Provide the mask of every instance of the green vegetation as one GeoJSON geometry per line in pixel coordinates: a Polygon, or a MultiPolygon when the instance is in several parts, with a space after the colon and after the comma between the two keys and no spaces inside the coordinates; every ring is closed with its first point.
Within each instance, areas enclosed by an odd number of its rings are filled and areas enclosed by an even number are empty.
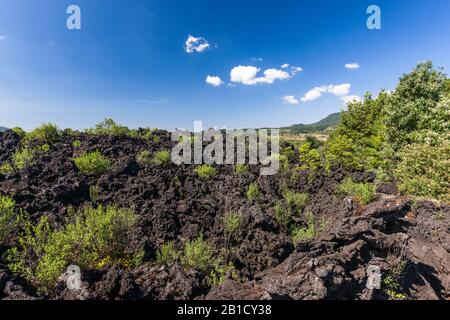
{"type": "Polygon", "coordinates": [[[151,164],[151,153],[147,150],[143,150],[143,151],[139,153],[136,157],[137,162],[142,165],[151,164]]]}
{"type": "Polygon", "coordinates": [[[217,172],[217,170],[213,167],[209,165],[205,164],[206,165],[202,165],[196,168],[195,171],[200,177],[206,180],[210,180],[216,176],[217,172]]]}
{"type": "Polygon", "coordinates": [[[216,261],[213,264],[212,270],[211,270],[207,280],[209,285],[219,285],[223,283],[228,277],[232,279],[237,280],[238,276],[236,270],[234,266],[231,262],[227,264],[224,264],[216,261]]]}
{"type": "Polygon", "coordinates": [[[289,209],[294,212],[301,214],[304,208],[307,204],[309,200],[309,194],[305,193],[299,193],[292,191],[286,191],[284,195],[285,200],[289,209]]]}
{"type": "Polygon", "coordinates": [[[291,211],[286,209],[281,203],[277,203],[277,204],[274,209],[275,213],[274,217],[280,227],[283,231],[287,231],[288,229],[289,222],[292,215],[291,211]]]}
{"type": "Polygon", "coordinates": [[[19,127],[15,127],[10,130],[17,134],[20,138],[21,139],[22,139],[26,136],[26,132],[21,128],[19,127]]]}
{"type": "Polygon", "coordinates": [[[336,125],[339,121],[341,116],[341,113],[336,113],[330,115],[324,119],[316,123],[310,124],[298,124],[285,128],[281,128],[281,132],[286,132],[292,134],[299,134],[310,133],[319,131],[323,131],[331,127],[336,125]]]}
{"type": "Polygon", "coordinates": [[[450,202],[450,140],[443,140],[440,145],[432,145],[425,143],[414,143],[403,148],[398,154],[399,160],[398,164],[394,170],[395,175],[401,178],[399,185],[400,190],[406,193],[424,197],[429,197],[446,202],[450,202]]]}
{"type": "Polygon", "coordinates": [[[57,126],[51,123],[45,123],[47,124],[43,124],[27,134],[26,135],[26,139],[30,141],[32,140],[36,140],[41,141],[39,142],[53,143],[60,137],[60,132],[57,126]]]}
{"type": "Polygon", "coordinates": [[[248,200],[250,201],[254,201],[258,200],[261,196],[261,192],[257,183],[251,183],[248,188],[246,195],[248,200]]]}
{"type": "Polygon", "coordinates": [[[229,213],[226,213],[223,219],[224,226],[224,230],[227,238],[231,239],[235,239],[237,238],[242,227],[242,217],[240,214],[232,212],[227,212],[229,213]]]}
{"type": "Polygon", "coordinates": [[[96,202],[98,200],[98,196],[99,196],[101,190],[99,186],[97,185],[93,185],[89,187],[89,192],[90,198],[92,202],[96,202]]]}
{"type": "Polygon", "coordinates": [[[0,195],[0,244],[5,244],[10,234],[13,230],[15,226],[15,216],[14,212],[15,202],[12,197],[0,195]]]}
{"type": "Polygon", "coordinates": [[[185,245],[184,251],[181,260],[182,265],[187,269],[196,269],[204,272],[208,270],[213,260],[213,246],[204,240],[202,234],[197,239],[192,241],[188,241],[185,245]]]}
{"type": "Polygon", "coordinates": [[[171,161],[171,154],[170,152],[166,150],[161,150],[163,151],[157,151],[154,155],[152,160],[152,164],[160,166],[167,166],[171,161]]]}
{"type": "Polygon", "coordinates": [[[234,167],[234,171],[236,175],[242,175],[248,172],[248,166],[244,164],[238,164],[234,167]]]}
{"type": "Polygon", "coordinates": [[[77,213],[74,220],[58,230],[52,230],[47,217],[43,217],[37,225],[33,225],[28,219],[22,219],[24,231],[20,234],[17,246],[8,251],[9,266],[12,271],[20,274],[30,281],[38,284],[43,291],[48,291],[52,289],[57,279],[69,264],[75,264],[84,269],[100,269],[107,264],[118,264],[128,268],[139,262],[140,256],[127,252],[126,248],[130,241],[131,233],[136,217],[132,209],[123,209],[112,206],[104,208],[101,206],[97,208],[85,207],[77,213]]]}
{"type": "Polygon", "coordinates": [[[80,140],[77,140],[73,142],[73,146],[75,149],[79,149],[81,147],[82,143],[80,140]]]}
{"type": "Polygon", "coordinates": [[[90,152],[80,156],[73,159],[78,170],[83,174],[95,174],[100,175],[106,173],[111,167],[111,161],[106,157],[102,155],[98,150],[94,152],[90,152]]]}
{"type": "Polygon", "coordinates": [[[21,170],[32,165],[34,159],[34,155],[32,150],[27,147],[23,147],[15,152],[13,155],[13,165],[14,169],[19,170],[21,170]]]}
{"type": "Polygon", "coordinates": [[[5,162],[0,165],[0,174],[5,175],[6,175],[10,174],[14,172],[14,168],[9,162],[5,162]]]}
{"type": "Polygon", "coordinates": [[[160,265],[170,265],[175,263],[179,259],[180,255],[180,254],[175,248],[173,243],[166,243],[168,244],[163,244],[161,248],[157,251],[156,260],[156,262],[160,265]]]}
{"type": "Polygon", "coordinates": [[[307,222],[307,227],[303,228],[294,228],[291,232],[291,237],[293,242],[296,243],[307,240],[312,239],[316,236],[317,232],[317,230],[314,215],[310,212],[306,214],[307,222]]]}
{"type": "Polygon", "coordinates": [[[130,130],[125,126],[120,125],[116,123],[113,119],[109,118],[106,118],[105,120],[96,125],[95,126],[94,128],[86,129],[85,132],[89,134],[95,135],[110,136],[128,136],[130,132],[130,130]]]}
{"type": "Polygon", "coordinates": [[[365,205],[371,202],[376,197],[374,196],[375,190],[375,185],[368,183],[357,183],[353,182],[351,178],[347,178],[338,186],[337,191],[340,194],[353,197],[357,201],[362,204],[365,205]]]}

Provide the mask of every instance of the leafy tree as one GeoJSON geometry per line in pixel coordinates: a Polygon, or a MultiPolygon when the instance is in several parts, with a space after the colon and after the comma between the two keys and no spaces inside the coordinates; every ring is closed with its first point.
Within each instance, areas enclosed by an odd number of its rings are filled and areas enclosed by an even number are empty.
{"type": "Polygon", "coordinates": [[[367,94],[362,102],[352,102],[348,104],[348,110],[342,113],[341,121],[334,132],[331,134],[330,139],[327,145],[326,155],[327,168],[337,165],[342,165],[345,167],[355,169],[371,169],[378,168],[383,162],[382,150],[385,138],[384,115],[383,117],[385,103],[388,98],[388,93],[381,92],[377,99],[373,99],[371,95],[367,94]]]}
{"type": "Polygon", "coordinates": [[[411,143],[423,141],[430,134],[436,133],[441,134],[448,133],[449,127],[449,119],[448,105],[444,105],[440,104],[441,99],[445,96],[448,91],[448,80],[442,72],[434,69],[431,61],[420,63],[411,73],[403,75],[395,91],[390,98],[387,104],[386,131],[387,135],[387,139],[394,151],[398,151],[404,146],[411,143]]]}

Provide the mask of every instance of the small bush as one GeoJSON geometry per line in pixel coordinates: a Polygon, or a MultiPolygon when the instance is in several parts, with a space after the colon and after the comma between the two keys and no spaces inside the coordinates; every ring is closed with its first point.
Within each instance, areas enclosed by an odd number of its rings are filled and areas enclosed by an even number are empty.
{"type": "Polygon", "coordinates": [[[249,185],[246,195],[248,200],[250,201],[254,201],[259,199],[261,195],[261,193],[260,191],[257,183],[253,183],[249,185]]]}
{"type": "Polygon", "coordinates": [[[238,175],[242,175],[248,172],[248,166],[244,164],[237,164],[234,169],[235,174],[238,175]]]}
{"type": "Polygon", "coordinates": [[[110,170],[111,166],[111,161],[106,157],[102,155],[98,150],[94,152],[90,152],[83,155],[79,157],[73,159],[79,171],[83,174],[96,174],[100,175],[110,170]]]}
{"type": "Polygon", "coordinates": [[[317,231],[316,230],[316,226],[314,216],[312,213],[308,213],[307,216],[307,227],[305,228],[294,228],[291,233],[291,237],[294,243],[296,243],[307,240],[312,239],[316,236],[317,231]]]}
{"type": "Polygon", "coordinates": [[[26,136],[26,132],[21,128],[19,127],[15,127],[10,130],[17,134],[20,138],[21,139],[22,139],[26,136]]]}
{"type": "Polygon", "coordinates": [[[234,266],[231,262],[227,264],[224,264],[219,262],[215,262],[211,271],[207,279],[209,285],[213,286],[214,285],[220,285],[228,278],[230,278],[237,281],[238,277],[236,270],[234,266]]]}
{"type": "Polygon", "coordinates": [[[32,165],[34,159],[34,155],[32,151],[27,147],[23,147],[23,148],[16,151],[13,155],[13,165],[15,169],[20,170],[21,170],[32,165]]]}
{"type": "Polygon", "coordinates": [[[56,125],[55,125],[51,123],[45,123],[47,124],[43,124],[27,134],[26,137],[29,140],[38,140],[42,142],[52,143],[56,141],[59,137],[60,136],[60,132],[56,125]]]}
{"type": "Polygon", "coordinates": [[[33,225],[29,220],[24,220],[24,231],[19,237],[17,246],[8,251],[9,268],[14,272],[21,274],[30,281],[37,283],[43,291],[51,291],[57,279],[69,264],[76,264],[82,269],[101,269],[106,263],[117,264],[127,267],[137,263],[138,259],[126,250],[131,238],[131,233],[136,217],[132,209],[123,209],[112,206],[105,208],[101,207],[96,208],[86,207],[78,212],[74,221],[69,223],[64,227],[58,230],[52,230],[47,218],[43,217],[37,225],[33,225]]]}
{"type": "Polygon", "coordinates": [[[142,165],[151,164],[151,153],[147,150],[143,150],[145,151],[140,152],[136,157],[137,162],[142,165]]]}
{"type": "Polygon", "coordinates": [[[0,244],[4,244],[8,239],[8,237],[14,228],[14,216],[15,218],[14,212],[15,202],[12,198],[8,196],[4,196],[0,195],[0,244]]]}
{"type": "Polygon", "coordinates": [[[97,185],[93,185],[89,187],[89,193],[91,201],[96,202],[98,199],[100,191],[101,191],[99,186],[97,185]]]}
{"type": "Polygon", "coordinates": [[[231,239],[236,239],[239,234],[240,231],[242,226],[242,216],[239,214],[232,212],[228,212],[230,213],[226,213],[223,219],[224,227],[225,234],[231,239]]]}
{"type": "Polygon", "coordinates": [[[217,170],[213,167],[209,165],[205,164],[206,165],[202,165],[196,168],[195,171],[200,177],[206,180],[209,180],[215,177],[217,173],[217,170]]]}
{"type": "Polygon", "coordinates": [[[277,203],[277,204],[274,209],[275,214],[274,215],[275,220],[283,231],[287,231],[288,229],[289,222],[292,215],[292,212],[283,207],[281,203],[277,203]]]}
{"type": "Polygon", "coordinates": [[[180,254],[175,248],[173,243],[168,243],[162,245],[161,249],[157,251],[156,260],[157,263],[161,265],[169,265],[175,263],[179,258],[180,254]]]}
{"type": "Polygon", "coordinates": [[[309,194],[305,193],[299,193],[292,191],[287,191],[284,195],[284,197],[288,206],[291,210],[298,212],[296,213],[301,213],[304,208],[309,200],[309,194]]]}
{"type": "Polygon", "coordinates": [[[77,140],[73,142],[73,147],[77,149],[79,149],[81,147],[82,143],[80,140],[77,140]]]}
{"type": "Polygon", "coordinates": [[[196,240],[190,241],[186,243],[181,261],[183,265],[187,269],[197,269],[204,272],[209,269],[213,260],[213,247],[207,242],[203,240],[203,236],[199,236],[196,240]]]}
{"type": "Polygon", "coordinates": [[[86,133],[94,135],[111,136],[126,136],[130,134],[130,130],[125,126],[120,125],[116,123],[113,119],[107,117],[104,121],[98,124],[93,128],[87,129],[85,131],[86,133]]]}
{"type": "Polygon", "coordinates": [[[5,176],[14,172],[14,167],[8,162],[4,162],[0,167],[0,174],[4,175],[5,176]]]}
{"type": "Polygon", "coordinates": [[[169,151],[165,150],[161,151],[157,151],[154,155],[152,160],[152,164],[160,166],[167,166],[171,161],[171,154],[169,151]]]}
{"type": "Polygon", "coordinates": [[[375,188],[372,184],[366,183],[357,183],[353,182],[351,178],[346,178],[338,187],[338,193],[347,196],[351,196],[355,198],[360,203],[364,205],[368,204],[375,198],[374,193],[375,195],[375,188]]]}
{"type": "Polygon", "coordinates": [[[446,202],[450,202],[450,163],[449,159],[450,151],[450,140],[445,140],[435,146],[426,143],[409,145],[399,152],[399,162],[394,171],[395,176],[399,179],[399,188],[402,192],[416,196],[429,197],[446,202]]]}

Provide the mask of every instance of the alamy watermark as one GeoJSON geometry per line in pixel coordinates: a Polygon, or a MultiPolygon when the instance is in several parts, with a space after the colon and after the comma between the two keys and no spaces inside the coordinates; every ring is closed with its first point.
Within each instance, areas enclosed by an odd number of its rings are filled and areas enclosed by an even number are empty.
{"type": "Polygon", "coordinates": [[[77,5],[71,5],[67,7],[66,12],[69,15],[66,21],[66,25],[69,30],[81,30],[81,8],[77,5]]]}
{"type": "Polygon", "coordinates": [[[381,8],[377,5],[370,5],[367,9],[367,14],[371,15],[367,18],[366,25],[369,30],[380,30],[381,28],[381,8]]]}
{"type": "Polygon", "coordinates": [[[279,169],[280,135],[278,129],[259,129],[221,130],[213,129],[203,130],[203,125],[202,121],[194,121],[194,133],[183,130],[177,130],[172,133],[172,140],[179,143],[172,149],[171,158],[172,162],[177,165],[186,164],[232,165],[239,164],[261,165],[260,175],[275,175],[279,169]]]}

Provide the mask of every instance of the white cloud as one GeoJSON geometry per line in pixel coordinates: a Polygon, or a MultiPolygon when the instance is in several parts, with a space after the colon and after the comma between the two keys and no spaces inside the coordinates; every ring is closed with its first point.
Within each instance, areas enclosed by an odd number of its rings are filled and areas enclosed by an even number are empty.
{"type": "Polygon", "coordinates": [[[289,104],[295,105],[299,104],[299,101],[293,96],[285,96],[281,98],[284,102],[284,103],[289,104]]]}
{"type": "Polygon", "coordinates": [[[223,82],[220,77],[216,76],[210,76],[208,75],[206,79],[206,83],[207,83],[215,87],[218,87],[223,84],[223,82]]]}
{"type": "Polygon", "coordinates": [[[303,68],[295,66],[292,66],[291,69],[291,74],[294,75],[295,75],[300,72],[303,71],[303,68]]]}
{"type": "Polygon", "coordinates": [[[334,95],[342,97],[344,96],[348,96],[348,95],[350,91],[351,85],[347,83],[343,83],[345,84],[335,85],[331,85],[319,87],[316,87],[307,92],[301,99],[302,102],[306,102],[313,101],[321,97],[323,93],[330,93],[334,95]]]}
{"type": "Polygon", "coordinates": [[[263,83],[271,84],[277,80],[284,80],[290,78],[290,76],[287,72],[280,70],[271,68],[264,71],[264,76],[257,77],[257,76],[261,69],[253,66],[239,66],[233,68],[230,73],[231,82],[244,84],[245,85],[254,85],[258,84],[263,83]]]}
{"type": "Polygon", "coordinates": [[[352,70],[355,69],[359,69],[360,67],[359,63],[355,62],[351,63],[345,64],[345,68],[352,70]]]}
{"type": "Polygon", "coordinates": [[[322,96],[322,93],[326,92],[326,88],[324,87],[314,87],[316,88],[312,89],[305,94],[301,99],[302,102],[314,101],[322,96]]]}
{"type": "Polygon", "coordinates": [[[344,96],[349,94],[351,86],[349,83],[344,83],[346,84],[336,85],[331,85],[327,87],[327,91],[337,96],[344,96]]]}
{"type": "Polygon", "coordinates": [[[252,57],[251,60],[257,62],[262,62],[263,60],[263,58],[259,57],[252,57]]]}
{"type": "Polygon", "coordinates": [[[185,50],[187,53],[191,53],[198,52],[200,53],[210,47],[210,45],[206,39],[202,37],[195,37],[189,34],[188,38],[185,43],[185,50]]]}
{"type": "Polygon", "coordinates": [[[341,97],[341,98],[345,105],[346,105],[351,102],[356,102],[354,101],[359,102],[363,100],[358,96],[356,95],[347,95],[349,96],[345,96],[341,97]]]}
{"type": "Polygon", "coordinates": [[[288,63],[284,64],[280,67],[284,69],[291,67],[290,66],[290,64],[286,64],[288,63]]]}
{"type": "Polygon", "coordinates": [[[2,41],[6,39],[7,38],[3,35],[0,35],[0,41],[2,41]]]}

